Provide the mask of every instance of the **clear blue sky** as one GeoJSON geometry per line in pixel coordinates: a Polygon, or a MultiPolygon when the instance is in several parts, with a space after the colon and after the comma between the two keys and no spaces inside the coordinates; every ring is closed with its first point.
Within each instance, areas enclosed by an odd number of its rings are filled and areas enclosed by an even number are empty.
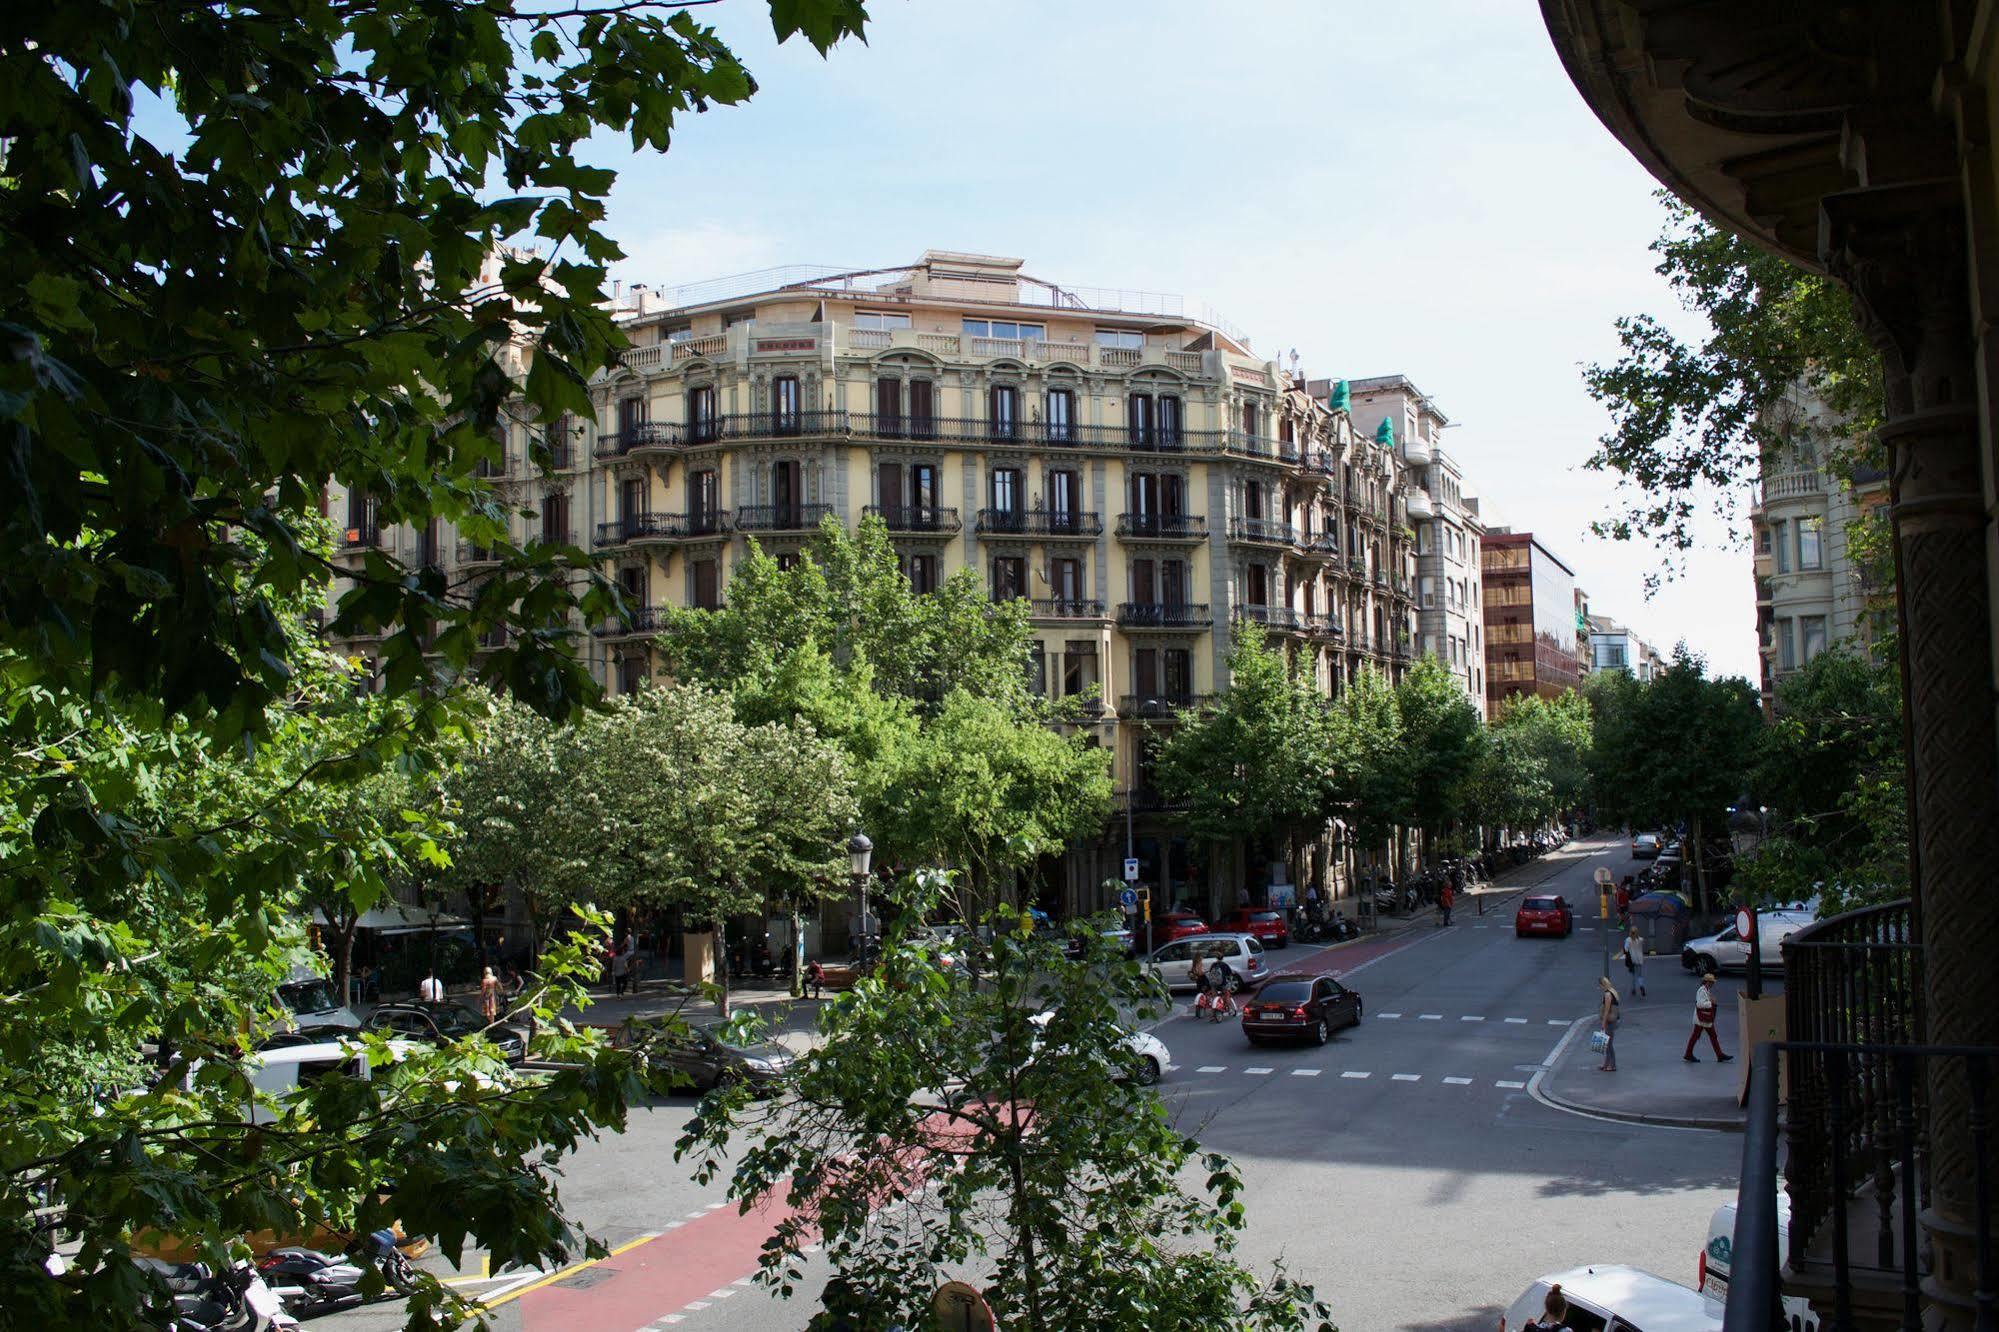
{"type": "Polygon", "coordinates": [[[1297,350],[1311,376],[1408,375],[1459,424],[1446,438],[1493,522],[1533,531],[1576,569],[1596,611],[1622,620],[1665,652],[1683,638],[1718,670],[1754,675],[1754,610],[1747,552],[1717,523],[1678,579],[1647,601],[1642,580],[1662,565],[1655,548],[1595,540],[1587,526],[1607,509],[1613,482],[1580,467],[1607,420],[1581,387],[1579,364],[1615,356],[1614,317],[1676,309],[1647,249],[1661,222],[1652,181],[1600,126],[1564,76],[1533,5],[1483,0],[1430,0],[1408,5],[1150,0],[1143,5],[1084,5],[1065,0],[872,0],[869,39],[820,58],[805,44],[773,45],[762,0],[731,0],[697,11],[728,38],[763,87],[751,104],[688,118],[665,157],[601,141],[597,158],[620,169],[610,224],[630,256],[617,273],[665,286],[789,262],[887,267],[937,247],[1021,256],[1035,275],[1069,283],[1185,293],[1243,327],[1266,356],[1297,350]]]}

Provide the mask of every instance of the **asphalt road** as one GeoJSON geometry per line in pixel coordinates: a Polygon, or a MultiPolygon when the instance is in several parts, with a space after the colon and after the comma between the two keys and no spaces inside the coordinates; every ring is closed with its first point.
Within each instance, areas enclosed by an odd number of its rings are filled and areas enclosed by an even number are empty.
{"type": "MultiPolygon", "coordinates": [[[[1315,954],[1297,947],[1272,957],[1282,968],[1328,969],[1364,996],[1366,1019],[1322,1048],[1251,1048],[1235,1025],[1196,1022],[1182,1009],[1157,1027],[1174,1060],[1161,1090],[1183,1125],[1236,1161],[1244,1176],[1249,1223],[1239,1255],[1258,1270],[1277,1262],[1319,1288],[1345,1332],[1487,1332],[1514,1297],[1539,1274],[1587,1262],[1632,1263],[1689,1284],[1711,1209],[1733,1195],[1741,1142],[1735,1135],[1607,1122],[1562,1111],[1533,1098],[1533,1079],[1576,1018],[1593,1011],[1602,937],[1582,912],[1569,940],[1515,939],[1510,898],[1455,923],[1315,954]]],[[[534,1332],[634,1332],[678,1326],[703,1332],[775,1332],[803,1327],[811,1307],[780,1302],[750,1282],[769,1217],[736,1215],[718,1185],[699,1189],[672,1159],[672,1142],[692,1111],[685,1099],[635,1113],[627,1133],[591,1145],[566,1164],[561,1196],[574,1215],[619,1253],[607,1262],[566,1273],[484,1274],[477,1255],[466,1258],[467,1289],[488,1292],[496,1327],[534,1332]]],[[[1621,842],[1593,842],[1561,853],[1544,888],[1593,905],[1592,870],[1629,870],[1621,842]]],[[[358,1332],[401,1325],[397,1305],[337,1314],[319,1325],[358,1332]]],[[[1676,961],[1659,958],[1652,974],[1678,989],[1676,961]]],[[[809,1271],[803,1292],[815,1292],[825,1272],[809,1271]]]]}

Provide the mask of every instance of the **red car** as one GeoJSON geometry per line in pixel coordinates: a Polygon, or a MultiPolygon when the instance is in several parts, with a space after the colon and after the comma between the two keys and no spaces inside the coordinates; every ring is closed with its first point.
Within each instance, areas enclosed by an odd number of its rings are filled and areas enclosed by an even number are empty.
{"type": "Polygon", "coordinates": [[[1266,945],[1275,948],[1288,948],[1289,938],[1288,922],[1283,911],[1272,908],[1249,907],[1238,909],[1219,920],[1214,928],[1217,932],[1250,934],[1266,945]]]}
{"type": "Polygon", "coordinates": [[[1524,899],[1517,910],[1515,923],[1516,937],[1524,937],[1530,934],[1540,934],[1566,938],[1573,932],[1573,910],[1561,896],[1531,896],[1524,899]]]}
{"type": "Polygon", "coordinates": [[[1153,923],[1153,937],[1155,945],[1168,943],[1195,935],[1209,933],[1208,927],[1194,912],[1174,911],[1158,917],[1153,923]]]}

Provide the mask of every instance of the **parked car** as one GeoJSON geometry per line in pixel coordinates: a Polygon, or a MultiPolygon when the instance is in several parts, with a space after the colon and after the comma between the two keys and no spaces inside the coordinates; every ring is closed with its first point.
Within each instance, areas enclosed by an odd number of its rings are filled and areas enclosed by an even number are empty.
{"type": "Polygon", "coordinates": [[[1191,912],[1175,910],[1167,913],[1155,919],[1152,925],[1154,943],[1167,943],[1195,935],[1209,933],[1209,927],[1199,916],[1191,912]]]}
{"type": "Polygon", "coordinates": [[[725,1083],[743,1082],[762,1094],[773,1092],[783,1083],[796,1059],[790,1051],[773,1044],[737,1044],[726,1041],[715,1027],[693,1026],[684,1031],[662,1035],[646,1049],[650,1067],[671,1069],[683,1075],[696,1090],[707,1091],[725,1083]]]}
{"type": "Polygon", "coordinates": [[[1279,909],[1263,907],[1239,908],[1218,920],[1214,928],[1219,932],[1247,933],[1255,936],[1268,947],[1281,948],[1288,947],[1290,936],[1289,924],[1285,912],[1279,909]]]}
{"type": "Polygon", "coordinates": [[[277,998],[290,1024],[297,1027],[318,1027],[335,1026],[354,1031],[360,1028],[360,1021],[337,993],[332,981],[303,968],[294,969],[290,979],[277,987],[277,998]]]}
{"type": "Polygon", "coordinates": [[[530,1034],[526,1027],[510,1022],[499,1022],[489,1026],[481,1014],[461,1003],[446,1001],[441,1003],[399,1002],[379,1005],[370,1016],[368,1026],[436,1046],[483,1033],[496,1047],[507,1064],[517,1066],[525,1060],[530,1034]]]}
{"type": "MultiPolygon", "coordinates": [[[[1697,1289],[1715,1299],[1725,1301],[1732,1264],[1732,1245],[1737,1216],[1737,1202],[1732,1200],[1718,1206],[1711,1215],[1706,1239],[1696,1266],[1697,1289]]],[[[1777,1191],[1778,1252],[1786,1252],[1791,1213],[1788,1193],[1780,1187],[1777,1191]]]]}
{"type": "Polygon", "coordinates": [[[1363,1009],[1361,996],[1331,977],[1282,973],[1272,976],[1243,1004],[1242,1032],[1253,1045],[1263,1045],[1279,1039],[1304,1039],[1315,1045],[1325,1045],[1332,1031],[1361,1023],[1363,1009]]]}
{"type": "Polygon", "coordinates": [[[1552,935],[1562,938],[1568,937],[1574,929],[1573,909],[1562,896],[1538,895],[1524,898],[1517,910],[1515,923],[1516,937],[1524,937],[1530,934],[1552,935]]]}
{"type": "Polygon", "coordinates": [[[1633,835],[1630,845],[1630,854],[1633,859],[1654,859],[1659,855],[1662,848],[1662,839],[1658,833],[1644,832],[1633,835]]]}
{"type": "MultiPolygon", "coordinates": [[[[1171,1065],[1169,1052],[1163,1042],[1149,1032],[1134,1029],[1126,1031],[1124,1043],[1130,1057],[1129,1064],[1116,1073],[1119,1080],[1130,1078],[1140,1085],[1149,1086],[1157,1084],[1171,1065]]],[[[1052,1010],[1033,1015],[1030,1021],[1037,1029],[1045,1029],[1054,1016],[1052,1010]]]]}
{"type": "Polygon", "coordinates": [[[1223,959],[1246,984],[1260,982],[1266,971],[1263,944],[1251,934],[1204,934],[1162,945],[1147,958],[1145,965],[1161,978],[1169,990],[1183,990],[1195,988],[1190,974],[1194,957],[1201,956],[1210,962],[1223,959]]]}
{"type": "MultiPolygon", "coordinates": [[[[1680,954],[1683,967],[1696,974],[1745,969],[1749,959],[1749,944],[1741,939],[1733,923],[1714,935],[1687,940],[1680,954]]],[[[1781,946],[1784,940],[1816,919],[1816,911],[1808,909],[1759,910],[1757,921],[1757,946],[1761,964],[1766,969],[1781,969],[1783,965],[1781,946]]]]}
{"type": "Polygon", "coordinates": [[[1540,1314],[1550,1287],[1558,1282],[1571,1310],[1565,1324],[1573,1332],[1706,1332],[1722,1332],[1723,1304],[1694,1290],[1636,1268],[1619,1265],[1593,1265],[1547,1275],[1531,1284],[1506,1312],[1505,1323],[1517,1329],[1540,1314]]]}

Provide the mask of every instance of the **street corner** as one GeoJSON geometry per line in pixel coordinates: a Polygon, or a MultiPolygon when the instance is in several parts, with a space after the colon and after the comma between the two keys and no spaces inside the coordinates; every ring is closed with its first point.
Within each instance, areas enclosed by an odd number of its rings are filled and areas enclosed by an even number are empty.
{"type": "MultiPolygon", "coordinates": [[[[1692,1025],[1691,1010],[1679,1004],[1639,1009],[1627,1003],[1615,1038],[1616,1069],[1602,1070],[1603,1055],[1590,1044],[1597,1025],[1594,1014],[1578,1017],[1544,1061],[1542,1070],[1530,1082],[1530,1093],[1543,1104],[1563,1112],[1645,1126],[1729,1132],[1742,1132],[1747,1114],[1738,1100],[1744,1060],[1716,1061],[1704,1037],[1694,1063],[1685,1062],[1684,1053],[1692,1025]]],[[[1740,1053],[1724,1045],[1731,1057],[1740,1053]]]]}

